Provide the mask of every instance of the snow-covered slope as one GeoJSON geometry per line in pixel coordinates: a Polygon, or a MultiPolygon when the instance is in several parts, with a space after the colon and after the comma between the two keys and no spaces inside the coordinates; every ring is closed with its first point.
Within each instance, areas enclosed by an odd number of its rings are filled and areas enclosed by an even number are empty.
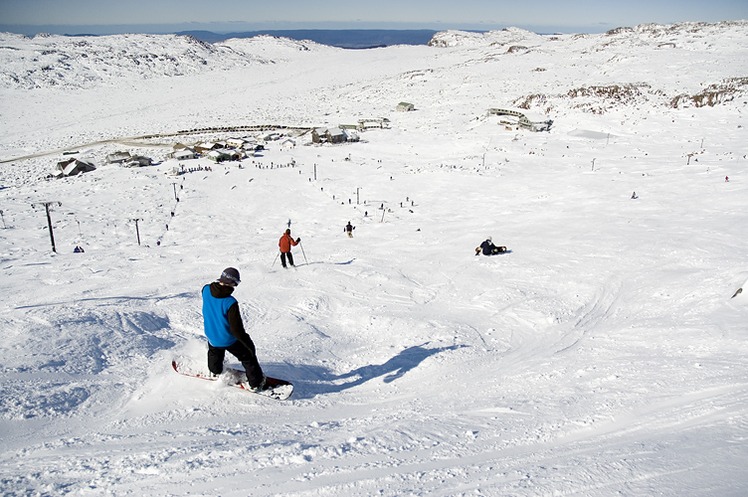
{"type": "Polygon", "coordinates": [[[325,48],[310,42],[298,42],[267,37],[259,37],[248,40],[231,40],[218,44],[208,44],[188,36],[135,34],[97,37],[89,36],[68,37],[57,35],[39,35],[32,38],[2,32],[0,36],[0,65],[0,85],[11,88],[46,88],[51,87],[86,88],[103,84],[107,86],[121,84],[123,80],[133,80],[180,76],[210,72],[221,72],[263,64],[275,63],[285,50],[311,51],[325,48]],[[262,57],[267,45],[266,39],[274,40],[270,43],[273,58],[262,57]]]}
{"type": "Polygon", "coordinates": [[[0,399],[0,487],[3,495],[441,496],[564,495],[744,495],[748,489],[744,464],[748,431],[748,294],[735,292],[748,279],[748,193],[744,79],[748,74],[746,22],[634,27],[600,35],[543,37],[516,29],[484,34],[440,33],[432,46],[349,51],[268,37],[209,46],[181,37],[22,38],[2,34],[0,108],[0,258],[2,395],[0,399]],[[205,355],[199,290],[229,265],[240,269],[243,281],[235,294],[266,373],[295,382],[293,401],[270,402],[222,385],[180,377],[169,369],[173,356],[203,367],[205,355]],[[172,144],[265,135],[254,127],[277,125],[296,142],[266,141],[266,152],[240,162],[183,161],[187,173],[173,177],[172,144]],[[364,131],[358,143],[313,146],[307,129],[386,117],[390,128],[364,131]],[[516,108],[553,119],[551,132],[534,133],[508,125],[487,109],[516,108]],[[58,180],[45,179],[65,151],[97,163],[96,171],[58,180]],[[303,243],[293,251],[299,268],[282,270],[276,259],[277,239],[288,224],[303,243]],[[119,150],[151,156],[158,165],[134,169],[105,164],[106,155],[119,150]],[[491,258],[473,255],[473,248],[489,235],[512,252],[491,258]],[[733,85],[718,98],[690,98],[723,82],[733,85]],[[52,252],[45,205],[49,207],[57,253],[52,252]],[[415,104],[413,113],[394,110],[402,100],[415,104]],[[349,219],[357,227],[351,240],[342,231],[349,219]],[[52,72],[65,74],[65,83],[53,83],[52,72]],[[226,131],[181,132],[223,126],[226,131]]]}

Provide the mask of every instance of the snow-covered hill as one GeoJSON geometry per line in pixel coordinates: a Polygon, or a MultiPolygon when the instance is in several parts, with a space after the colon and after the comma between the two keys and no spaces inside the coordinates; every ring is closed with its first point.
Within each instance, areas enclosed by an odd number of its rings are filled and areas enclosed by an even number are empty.
{"type": "Polygon", "coordinates": [[[116,85],[125,80],[175,77],[208,72],[223,72],[260,64],[276,63],[285,50],[313,51],[325,48],[310,42],[299,42],[269,37],[259,37],[247,40],[229,40],[225,43],[209,44],[188,36],[139,34],[104,36],[81,36],[39,35],[32,38],[2,32],[0,36],[0,65],[0,85],[10,88],[28,89],[53,87],[84,88],[100,85],[116,85]],[[269,38],[273,59],[261,56],[267,49],[269,38]]]}
{"type": "Polygon", "coordinates": [[[430,46],[349,51],[269,37],[207,45],[183,37],[130,35],[94,38],[0,36],[0,293],[0,375],[0,490],[3,495],[441,496],[650,495],[742,496],[747,492],[748,338],[748,277],[748,200],[745,78],[748,74],[747,22],[626,27],[603,35],[541,36],[515,29],[484,34],[441,32],[430,46]],[[265,372],[294,381],[297,390],[291,402],[271,402],[223,385],[180,377],[169,369],[173,357],[204,366],[200,289],[229,265],[240,269],[243,282],[235,293],[265,372]],[[242,161],[171,160],[172,146],[242,136],[260,140],[274,127],[293,141],[267,139],[265,151],[242,161]],[[362,131],[360,143],[313,145],[308,129],[386,117],[388,128],[362,131]],[[554,120],[549,132],[533,133],[488,110],[513,108],[554,120]],[[282,270],[276,259],[277,239],[288,224],[303,244],[295,249],[297,269],[282,270]],[[90,159],[99,167],[93,172],[56,180],[46,178],[58,160],[72,156],[90,159]],[[157,165],[136,169],[106,163],[106,156],[120,149],[154,158],[157,165]],[[473,250],[487,235],[512,251],[497,257],[475,256],[473,250]],[[351,240],[342,231],[349,219],[357,227],[351,240]],[[411,102],[416,111],[397,112],[399,102],[411,102]]]}

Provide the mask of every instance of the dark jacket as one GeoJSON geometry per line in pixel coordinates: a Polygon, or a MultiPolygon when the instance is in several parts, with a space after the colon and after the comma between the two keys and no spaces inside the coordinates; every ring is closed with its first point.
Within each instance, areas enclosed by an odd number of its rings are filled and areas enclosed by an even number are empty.
{"type": "Polygon", "coordinates": [[[489,240],[485,240],[480,246],[484,255],[492,255],[493,253],[493,249],[495,248],[494,244],[490,241],[489,240]]]}

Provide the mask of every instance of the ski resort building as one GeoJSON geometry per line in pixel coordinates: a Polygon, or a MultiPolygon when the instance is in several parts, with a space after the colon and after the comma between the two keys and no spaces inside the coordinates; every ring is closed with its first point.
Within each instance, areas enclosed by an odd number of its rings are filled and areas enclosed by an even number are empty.
{"type": "Polygon", "coordinates": [[[516,126],[536,132],[548,131],[552,125],[553,121],[549,119],[538,116],[529,116],[526,112],[512,109],[506,109],[494,108],[488,110],[488,115],[505,116],[516,118],[516,126]]]}
{"type": "Polygon", "coordinates": [[[247,140],[246,140],[242,138],[230,138],[226,140],[226,145],[229,147],[238,149],[243,148],[247,140]]]}
{"type": "Polygon", "coordinates": [[[142,167],[151,166],[153,162],[151,158],[143,156],[135,155],[137,156],[132,156],[126,161],[122,164],[126,167],[142,167]]]}
{"type": "Polygon", "coordinates": [[[375,129],[377,128],[382,129],[389,128],[390,124],[389,119],[385,118],[375,118],[371,119],[362,119],[358,121],[358,131],[364,131],[368,129],[375,129]]]}
{"type": "Polygon", "coordinates": [[[58,162],[52,175],[54,177],[58,178],[63,177],[74,176],[83,173],[92,171],[96,169],[95,165],[89,161],[76,158],[71,158],[63,161],[58,162]]]}
{"type": "Polygon", "coordinates": [[[337,127],[335,128],[315,128],[312,132],[312,139],[313,143],[343,143],[348,141],[348,136],[343,129],[337,127]]]}
{"type": "Polygon", "coordinates": [[[178,150],[174,151],[171,155],[174,159],[181,160],[188,160],[197,158],[197,154],[192,150],[186,148],[182,150],[178,150]]]}
{"type": "Polygon", "coordinates": [[[107,155],[106,159],[108,164],[120,164],[130,160],[131,156],[129,152],[123,151],[125,152],[119,151],[121,152],[116,152],[112,154],[107,155]]]}
{"type": "Polygon", "coordinates": [[[219,149],[211,150],[206,154],[207,158],[215,162],[219,163],[228,160],[240,160],[244,157],[242,152],[235,150],[224,148],[219,149]]]}

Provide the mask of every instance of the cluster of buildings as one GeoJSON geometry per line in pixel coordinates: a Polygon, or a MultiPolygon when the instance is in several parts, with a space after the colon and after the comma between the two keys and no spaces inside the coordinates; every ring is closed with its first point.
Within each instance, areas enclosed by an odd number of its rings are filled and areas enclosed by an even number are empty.
{"type": "MultiPolygon", "coordinates": [[[[225,161],[235,161],[244,159],[255,155],[256,153],[265,149],[264,144],[253,138],[229,138],[228,140],[204,142],[191,146],[180,143],[174,145],[174,150],[169,156],[177,160],[186,160],[204,157],[218,163],[225,161]]],[[[296,143],[294,139],[286,137],[279,133],[271,133],[263,138],[263,142],[270,140],[277,141],[280,148],[290,149],[295,147],[296,143]]]]}
{"type": "MultiPolygon", "coordinates": [[[[180,143],[174,145],[170,157],[177,160],[182,161],[204,157],[218,163],[225,161],[237,161],[250,157],[254,157],[257,152],[265,149],[264,144],[270,141],[277,142],[280,149],[290,149],[296,146],[295,140],[278,131],[273,131],[260,138],[251,137],[239,138],[230,138],[223,141],[209,141],[190,146],[180,143]]],[[[388,118],[374,118],[372,119],[361,119],[354,125],[342,125],[328,128],[322,127],[311,129],[312,142],[318,144],[325,143],[336,144],[348,142],[356,142],[360,140],[359,133],[371,129],[385,129],[391,126],[388,118]]],[[[526,112],[512,109],[492,108],[487,111],[489,116],[494,115],[502,117],[500,123],[508,129],[516,129],[523,128],[532,131],[548,131],[554,122],[548,119],[529,116],[526,112]]],[[[96,166],[90,161],[75,157],[71,157],[62,161],[58,162],[52,175],[54,177],[66,177],[94,170],[96,166]]],[[[128,152],[116,152],[106,157],[107,164],[118,164],[129,167],[151,166],[152,160],[145,156],[132,155],[128,152]]],[[[408,112],[416,110],[413,104],[406,102],[401,102],[395,107],[398,112],[408,112]]]]}
{"type": "MultiPolygon", "coordinates": [[[[70,157],[58,162],[50,176],[56,178],[68,177],[95,170],[96,166],[93,161],[89,159],[85,159],[75,156],[70,157]]],[[[128,167],[136,167],[149,166],[153,163],[152,159],[144,156],[136,155],[132,155],[128,152],[116,152],[105,157],[107,164],[119,164],[128,167]]]]}

